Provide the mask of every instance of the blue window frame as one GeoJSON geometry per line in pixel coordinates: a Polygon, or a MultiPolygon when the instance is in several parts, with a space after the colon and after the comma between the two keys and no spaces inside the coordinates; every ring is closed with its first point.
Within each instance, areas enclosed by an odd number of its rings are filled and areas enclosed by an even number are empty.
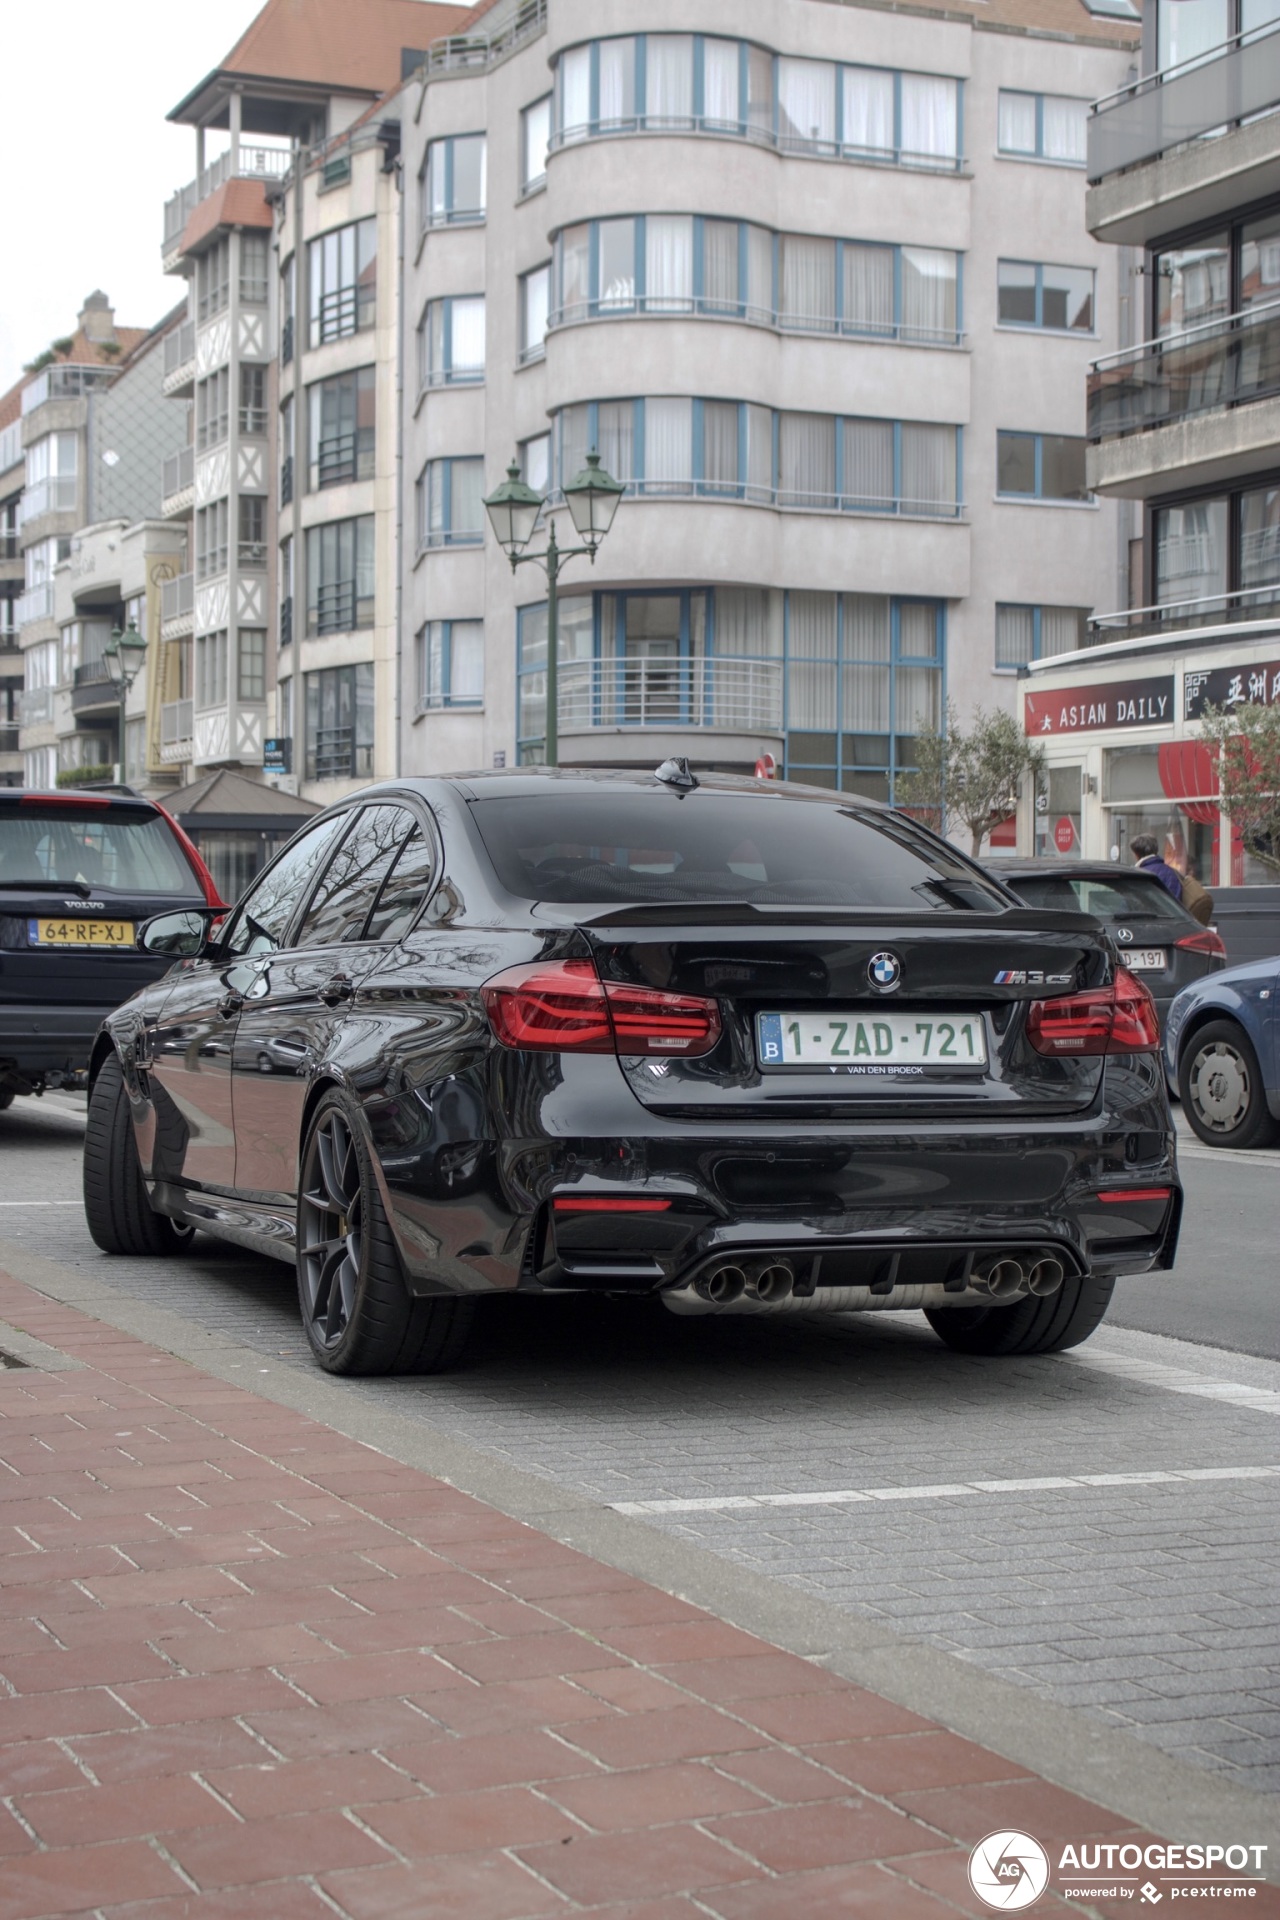
{"type": "Polygon", "coordinates": [[[482,544],[484,527],[482,457],[453,457],[427,462],[416,482],[417,532],[419,549],[482,544]]]}
{"type": "Polygon", "coordinates": [[[1009,89],[999,89],[997,146],[1000,153],[1021,158],[1036,159],[1062,165],[1083,166],[1086,161],[1086,129],[1090,102],[1077,98],[1009,89]]]}
{"type": "Polygon", "coordinates": [[[997,496],[1008,499],[1030,499],[1085,503],[1093,501],[1085,479],[1085,441],[1084,437],[999,430],[997,434],[997,496]]]}
{"type": "Polygon", "coordinates": [[[897,777],[914,766],[914,741],[922,723],[937,725],[945,711],[945,604],[933,600],[856,594],[830,595],[791,590],[786,594],[784,642],[786,700],[784,772],[791,779],[892,802],[897,777]]]}
{"type": "Polygon", "coordinates": [[[996,603],[994,668],[1002,672],[1015,672],[1030,661],[1074,651],[1086,644],[1089,608],[996,603]]]}
{"type": "Polygon", "coordinates": [[[997,262],[998,321],[999,325],[1060,332],[1093,332],[1094,322],[1095,272],[1092,268],[1064,267],[1050,264],[1001,259],[997,262]]]}
{"type": "Polygon", "coordinates": [[[450,224],[477,223],[486,217],[486,136],[478,133],[449,136],[429,142],[420,176],[420,222],[423,229],[450,224]]]}

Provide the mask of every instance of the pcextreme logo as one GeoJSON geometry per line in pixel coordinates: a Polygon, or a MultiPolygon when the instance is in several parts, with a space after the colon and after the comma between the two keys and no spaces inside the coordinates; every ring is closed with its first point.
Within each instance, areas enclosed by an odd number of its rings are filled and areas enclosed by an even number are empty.
{"type": "MultiPolygon", "coordinates": [[[[1166,1900],[1231,1901],[1255,1899],[1262,1879],[1266,1845],[1247,1845],[1092,1842],[1063,1846],[1056,1868],[1057,1891],[1067,1900],[1131,1900],[1142,1906],[1154,1906],[1166,1900]]],[[[997,1830],[976,1844],[969,1857],[968,1875],[972,1891],[995,1912],[1018,1912],[1031,1906],[1045,1893],[1054,1874],[1048,1852],[1034,1837],[1018,1830],[997,1830]]]]}

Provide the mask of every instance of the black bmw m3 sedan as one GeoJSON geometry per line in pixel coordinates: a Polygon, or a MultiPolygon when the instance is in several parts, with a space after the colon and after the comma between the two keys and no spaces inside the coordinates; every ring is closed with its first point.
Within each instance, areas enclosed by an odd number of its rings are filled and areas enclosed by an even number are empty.
{"type": "Polygon", "coordinates": [[[338,1374],[438,1370],[457,1358],[481,1296],[511,1292],[657,1295],[674,1313],[774,1315],[920,1308],[946,1344],[972,1354],[1046,1354],[1079,1343],[1103,1319],[1117,1276],[1172,1266],[1182,1203],[1153,1000],[1089,915],[1036,909],[903,813],[825,790],[692,773],[678,760],[652,773],[531,770],[389,783],[360,792],[309,823],[230,911],[171,911],[148,922],[138,941],[174,965],[107,1018],[93,1053],[84,1197],[92,1236],[109,1254],[173,1253],[199,1230],[296,1264],[301,1313],[317,1362],[338,1374]]]}

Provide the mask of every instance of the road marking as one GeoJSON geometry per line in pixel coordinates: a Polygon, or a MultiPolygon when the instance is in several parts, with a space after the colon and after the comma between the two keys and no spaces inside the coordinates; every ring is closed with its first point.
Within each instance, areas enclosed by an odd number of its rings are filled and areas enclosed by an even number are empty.
{"type": "Polygon", "coordinates": [[[1102,1352],[1077,1352],[1068,1356],[1068,1364],[1083,1366],[1160,1389],[1272,1414],[1280,1414],[1280,1391],[1205,1376],[1190,1370],[1132,1357],[1102,1352]]]}
{"type": "Polygon", "coordinates": [[[609,1503],[614,1511],[633,1516],[814,1506],[833,1506],[857,1503],[964,1497],[976,1495],[1012,1495],[1030,1492],[1080,1488],[1111,1488],[1160,1483],[1262,1479],[1280,1476],[1280,1465],[1240,1466],[999,1480],[945,1484],[834,1490],[830,1491],[646,1500],[609,1503]]]}
{"type": "Polygon", "coordinates": [[[10,1208],[73,1207],[82,1205],[81,1200],[36,1200],[34,1201],[0,1201],[0,1207],[10,1208]]]}

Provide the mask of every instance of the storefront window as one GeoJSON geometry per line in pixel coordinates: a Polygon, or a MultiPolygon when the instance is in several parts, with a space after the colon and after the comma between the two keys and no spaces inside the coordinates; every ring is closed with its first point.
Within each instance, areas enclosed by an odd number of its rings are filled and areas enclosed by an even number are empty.
{"type": "Polygon", "coordinates": [[[1203,884],[1214,884],[1214,830],[1212,824],[1196,820],[1165,794],[1160,765],[1160,746],[1154,743],[1106,750],[1103,763],[1103,791],[1109,838],[1107,853],[1114,853],[1122,863],[1131,861],[1130,847],[1135,837],[1145,833],[1155,836],[1162,858],[1180,871],[1193,873],[1203,884]]]}

